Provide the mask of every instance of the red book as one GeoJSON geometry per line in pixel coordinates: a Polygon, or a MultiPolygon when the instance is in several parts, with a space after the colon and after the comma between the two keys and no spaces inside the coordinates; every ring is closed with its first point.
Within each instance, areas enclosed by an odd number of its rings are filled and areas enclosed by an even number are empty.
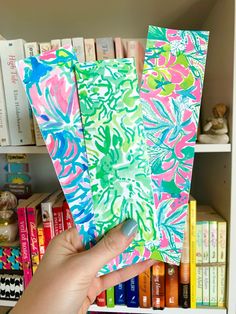
{"type": "Polygon", "coordinates": [[[62,192],[61,190],[54,192],[46,201],[41,203],[42,219],[43,222],[44,234],[45,247],[46,249],[48,245],[51,240],[54,236],[55,235],[54,231],[53,218],[53,213],[52,209],[53,205],[60,196],[61,196],[62,192]]]}
{"type": "Polygon", "coordinates": [[[96,300],[96,304],[101,307],[105,307],[106,305],[106,291],[101,292],[97,297],[96,300]]]}
{"type": "Polygon", "coordinates": [[[39,224],[40,224],[42,220],[40,206],[42,201],[49,197],[50,193],[45,193],[40,195],[37,199],[28,206],[27,207],[27,221],[29,237],[30,245],[30,251],[32,266],[33,274],[34,274],[38,266],[40,260],[40,256],[38,239],[37,228],[39,224]]]}
{"type": "Polygon", "coordinates": [[[43,224],[41,223],[37,228],[38,241],[39,247],[39,257],[41,261],[43,257],[43,256],[45,253],[46,248],[45,245],[45,240],[44,235],[43,224]]]}
{"type": "Polygon", "coordinates": [[[29,198],[25,200],[20,201],[17,210],[18,219],[19,233],[20,242],[22,259],[22,265],[24,277],[24,287],[26,288],[30,281],[32,277],[32,268],[31,261],[30,248],[30,244],[28,232],[27,220],[26,207],[28,206],[34,201],[41,195],[39,192],[38,194],[34,194],[29,198]]]}
{"type": "Polygon", "coordinates": [[[63,207],[63,216],[64,226],[64,230],[66,230],[73,227],[74,225],[74,223],[72,215],[67,202],[65,201],[64,200],[63,207]]]}
{"type": "Polygon", "coordinates": [[[59,234],[63,231],[64,231],[63,213],[63,203],[65,199],[63,194],[54,204],[52,209],[53,213],[53,217],[54,231],[55,236],[59,234]]]}

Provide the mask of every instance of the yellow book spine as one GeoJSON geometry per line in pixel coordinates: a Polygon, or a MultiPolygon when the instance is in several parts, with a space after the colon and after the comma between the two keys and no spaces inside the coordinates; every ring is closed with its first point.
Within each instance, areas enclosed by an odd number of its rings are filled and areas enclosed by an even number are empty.
{"type": "Polygon", "coordinates": [[[196,308],[196,288],[197,284],[196,279],[196,200],[192,198],[190,198],[189,203],[189,213],[190,215],[189,220],[190,246],[190,307],[192,308],[196,308]]]}

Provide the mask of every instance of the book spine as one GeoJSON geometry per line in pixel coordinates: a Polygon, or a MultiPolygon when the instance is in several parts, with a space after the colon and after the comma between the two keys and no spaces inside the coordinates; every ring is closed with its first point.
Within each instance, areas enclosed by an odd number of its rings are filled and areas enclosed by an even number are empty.
{"type": "Polygon", "coordinates": [[[49,51],[53,48],[51,48],[51,43],[49,42],[42,42],[44,43],[39,43],[39,47],[40,53],[45,53],[43,52],[49,51]]]}
{"type": "Polygon", "coordinates": [[[148,268],[142,273],[138,276],[139,294],[139,306],[142,308],[150,308],[151,306],[151,273],[150,268],[148,268]]]}
{"type": "Polygon", "coordinates": [[[44,233],[43,226],[39,226],[37,229],[38,240],[39,248],[39,257],[41,261],[43,257],[43,256],[45,253],[46,248],[45,247],[45,242],[44,233]]]}
{"type": "Polygon", "coordinates": [[[51,46],[51,49],[54,50],[58,50],[61,46],[61,40],[59,39],[58,39],[51,40],[51,44],[50,42],[51,46]]]}
{"type": "Polygon", "coordinates": [[[210,257],[210,264],[212,263],[215,265],[210,265],[209,270],[209,277],[210,279],[209,286],[210,292],[209,290],[210,296],[209,298],[210,306],[216,306],[218,305],[217,284],[217,268],[216,264],[218,259],[217,258],[217,222],[215,221],[210,221],[209,224],[209,235],[210,253],[209,251],[210,257]]]}
{"type": "Polygon", "coordinates": [[[67,202],[63,202],[63,213],[64,229],[66,230],[73,227],[74,225],[74,223],[72,215],[67,202]]]}
{"type": "Polygon", "coordinates": [[[178,307],[179,294],[178,291],[178,266],[174,265],[166,264],[166,274],[165,278],[166,286],[166,306],[169,307],[178,307]]]}
{"type": "Polygon", "coordinates": [[[209,262],[210,262],[209,255],[209,248],[210,250],[209,243],[209,223],[208,221],[204,221],[202,225],[203,227],[203,305],[205,306],[209,306],[210,302],[210,281],[209,262]]]}
{"type": "Polygon", "coordinates": [[[118,37],[117,36],[114,40],[115,44],[115,54],[117,59],[122,58],[124,58],[124,49],[122,39],[118,37]]]}
{"type": "Polygon", "coordinates": [[[86,62],[95,61],[96,59],[95,42],[95,40],[91,38],[92,39],[84,39],[85,56],[86,62]]]}
{"type": "Polygon", "coordinates": [[[218,307],[225,307],[226,303],[225,283],[226,273],[226,247],[227,241],[226,243],[227,227],[226,222],[218,222],[218,262],[222,264],[218,266],[218,307]]]}
{"type": "Polygon", "coordinates": [[[106,306],[106,291],[102,291],[96,298],[96,302],[97,306],[104,307],[106,306]]]}
{"type": "Polygon", "coordinates": [[[190,307],[192,308],[196,308],[196,200],[190,200],[189,203],[189,224],[190,244],[190,307]]]}
{"type": "Polygon", "coordinates": [[[22,84],[16,70],[16,62],[24,58],[24,41],[20,39],[16,40],[8,41],[0,41],[0,54],[2,66],[2,70],[6,104],[11,145],[22,145],[35,144],[33,128],[32,113],[28,102],[27,97],[22,84]]]}
{"type": "Polygon", "coordinates": [[[63,212],[62,207],[53,207],[53,218],[54,232],[55,236],[59,234],[64,231],[63,216],[63,212]]]}
{"type": "Polygon", "coordinates": [[[118,305],[122,305],[126,304],[125,295],[126,291],[125,293],[125,284],[123,283],[121,283],[115,286],[115,304],[118,305]]]}
{"type": "Polygon", "coordinates": [[[32,277],[32,271],[30,253],[30,246],[28,234],[27,222],[26,209],[20,206],[17,210],[18,219],[19,233],[20,242],[21,248],[22,261],[22,265],[24,277],[24,287],[26,288],[28,285],[32,277]]]}
{"type": "Polygon", "coordinates": [[[51,203],[42,203],[41,205],[42,215],[43,225],[44,233],[45,247],[46,249],[48,245],[51,240],[54,236],[54,235],[53,216],[51,203]]]}
{"type": "Polygon", "coordinates": [[[107,307],[109,308],[113,308],[115,305],[114,288],[114,287],[110,287],[112,288],[108,288],[106,291],[106,299],[107,307]]]}
{"type": "Polygon", "coordinates": [[[71,38],[63,38],[61,41],[62,46],[66,46],[70,45],[71,46],[72,45],[72,41],[71,38]]]}
{"type": "Polygon", "coordinates": [[[8,125],[7,113],[6,104],[4,87],[3,82],[2,72],[1,65],[1,61],[0,64],[0,145],[3,146],[7,146],[11,144],[10,142],[9,123],[8,125]]]}
{"type": "Polygon", "coordinates": [[[129,307],[138,307],[139,305],[139,293],[138,280],[138,276],[137,276],[133,278],[132,278],[127,281],[126,281],[125,285],[126,289],[126,305],[129,307]]]}
{"type": "Polygon", "coordinates": [[[202,226],[202,222],[198,221],[196,227],[196,264],[197,262],[196,270],[196,285],[197,283],[196,290],[196,305],[198,306],[202,306],[203,304],[203,269],[202,264],[203,254],[202,249],[203,245],[202,226]]]}
{"type": "Polygon", "coordinates": [[[164,309],[165,305],[165,266],[164,262],[158,261],[152,266],[152,282],[151,280],[152,286],[152,307],[155,309],[164,309]]]}
{"type": "Polygon", "coordinates": [[[32,268],[33,274],[34,274],[39,264],[40,257],[39,256],[39,249],[37,232],[36,219],[36,209],[34,208],[29,207],[28,209],[27,207],[27,218],[30,244],[31,260],[32,264],[32,268]]]}
{"type": "Polygon", "coordinates": [[[97,37],[96,42],[97,60],[115,59],[114,44],[113,39],[111,38],[98,38],[97,37]]]}
{"type": "Polygon", "coordinates": [[[81,37],[77,37],[79,38],[72,38],[72,45],[75,51],[77,58],[79,62],[85,62],[85,56],[84,39],[81,37]]]}

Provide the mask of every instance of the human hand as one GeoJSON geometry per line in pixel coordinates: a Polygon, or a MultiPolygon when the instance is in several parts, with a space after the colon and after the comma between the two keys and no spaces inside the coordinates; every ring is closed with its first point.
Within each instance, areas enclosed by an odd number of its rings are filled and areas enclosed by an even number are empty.
{"type": "Polygon", "coordinates": [[[65,231],[56,237],[51,241],[41,262],[29,285],[16,305],[10,313],[15,314],[79,314],[86,313],[89,307],[95,300],[97,295],[108,288],[114,286],[131,278],[141,273],[147,268],[154,264],[154,261],[150,260],[121,269],[100,277],[96,277],[97,272],[108,262],[126,249],[132,241],[137,231],[137,225],[135,221],[130,219],[110,231],[92,248],[86,251],[84,249],[80,238],[75,228],[70,229],[65,231]]]}

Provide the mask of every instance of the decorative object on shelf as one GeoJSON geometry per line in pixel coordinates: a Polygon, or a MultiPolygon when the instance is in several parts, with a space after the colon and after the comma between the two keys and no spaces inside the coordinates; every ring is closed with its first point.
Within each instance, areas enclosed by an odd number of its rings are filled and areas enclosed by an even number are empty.
{"type": "Polygon", "coordinates": [[[0,194],[0,243],[3,242],[11,242],[15,241],[17,235],[18,229],[17,220],[17,216],[15,210],[15,209],[17,205],[17,200],[14,194],[11,193],[7,191],[1,191],[0,194]]]}
{"type": "Polygon", "coordinates": [[[228,108],[225,104],[221,103],[219,103],[213,107],[213,117],[209,118],[203,128],[204,134],[200,134],[198,137],[198,142],[204,144],[226,144],[229,142],[228,129],[227,117],[228,113],[228,108]]]}

